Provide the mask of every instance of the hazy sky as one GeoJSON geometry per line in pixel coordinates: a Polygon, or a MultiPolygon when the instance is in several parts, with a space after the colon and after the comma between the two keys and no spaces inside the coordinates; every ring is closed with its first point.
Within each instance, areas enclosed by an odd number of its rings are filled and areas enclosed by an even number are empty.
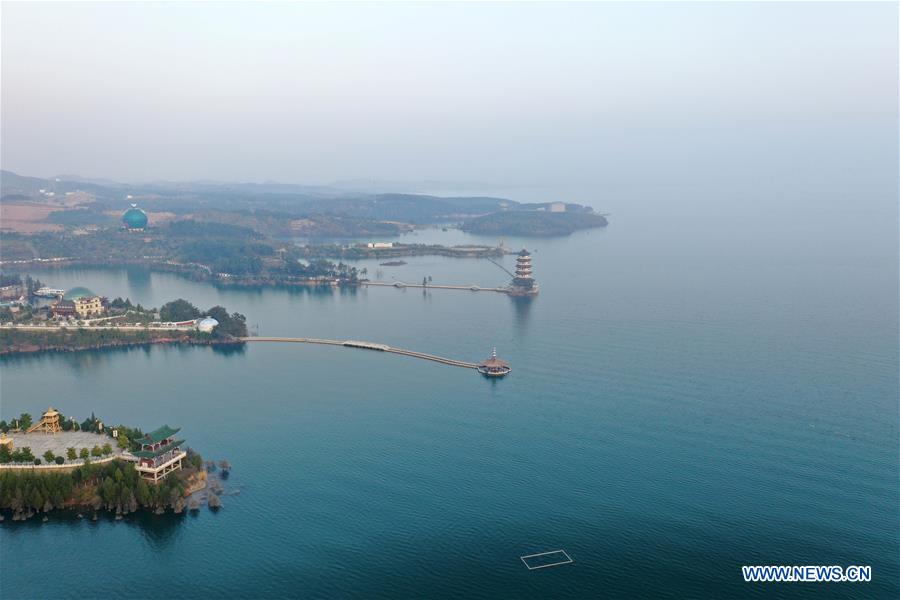
{"type": "Polygon", "coordinates": [[[896,156],[898,51],[896,4],[714,4],[514,4],[188,3],[60,4],[2,3],[2,167],[39,176],[68,173],[125,180],[178,179],[267,180],[308,183],[357,178],[494,182],[505,184],[607,181],[670,175],[702,163],[712,175],[750,164],[764,173],[828,167],[884,171],[896,156]]]}

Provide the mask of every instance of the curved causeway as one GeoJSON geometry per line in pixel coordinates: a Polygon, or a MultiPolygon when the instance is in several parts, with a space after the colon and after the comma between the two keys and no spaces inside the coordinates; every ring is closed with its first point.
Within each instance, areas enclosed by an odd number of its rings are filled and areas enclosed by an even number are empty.
{"type": "Polygon", "coordinates": [[[244,337],[239,339],[244,342],[270,342],[322,344],[387,352],[431,361],[446,365],[471,369],[477,369],[477,364],[394,347],[382,344],[353,340],[333,340],[313,338],[285,337],[244,337]]]}

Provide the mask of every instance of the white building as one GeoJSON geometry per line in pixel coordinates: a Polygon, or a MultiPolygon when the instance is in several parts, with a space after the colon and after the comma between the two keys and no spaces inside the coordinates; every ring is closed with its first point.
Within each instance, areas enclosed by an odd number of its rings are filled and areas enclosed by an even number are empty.
{"type": "Polygon", "coordinates": [[[205,317],[196,321],[196,328],[201,332],[207,333],[211,333],[214,329],[219,323],[217,320],[211,317],[205,317]]]}

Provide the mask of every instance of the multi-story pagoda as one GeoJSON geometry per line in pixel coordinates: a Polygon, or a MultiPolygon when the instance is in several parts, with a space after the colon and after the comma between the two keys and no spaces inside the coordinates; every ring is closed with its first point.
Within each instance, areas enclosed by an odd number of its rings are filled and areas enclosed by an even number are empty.
{"type": "Polygon", "coordinates": [[[516,260],[516,268],[515,275],[509,288],[509,293],[515,295],[533,295],[538,293],[538,286],[533,277],[532,270],[531,255],[526,249],[522,249],[518,254],[516,260]]]}
{"type": "Polygon", "coordinates": [[[155,484],[172,472],[182,468],[182,460],[188,455],[181,448],[184,440],[176,440],[175,437],[181,428],[173,428],[165,425],[135,441],[141,445],[141,449],[132,453],[137,460],[136,469],[142,478],[155,484]]]}

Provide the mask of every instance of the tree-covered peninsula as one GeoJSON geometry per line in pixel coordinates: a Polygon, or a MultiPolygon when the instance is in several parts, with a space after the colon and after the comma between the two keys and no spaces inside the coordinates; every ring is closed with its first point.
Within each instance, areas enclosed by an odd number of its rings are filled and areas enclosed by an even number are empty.
{"type": "Polygon", "coordinates": [[[190,344],[215,346],[240,345],[248,333],[245,315],[216,306],[203,311],[184,299],[172,300],[158,309],[146,308],[127,299],[117,298],[109,303],[106,315],[95,319],[59,318],[53,316],[53,305],[37,308],[27,304],[15,311],[11,307],[0,307],[0,355],[48,351],[74,351],[164,343],[169,344],[190,344]],[[207,326],[201,326],[203,319],[212,319],[207,326]]]}
{"type": "Polygon", "coordinates": [[[0,511],[11,511],[13,520],[25,520],[37,514],[60,509],[72,509],[80,511],[113,511],[120,516],[143,509],[159,512],[171,509],[178,513],[189,507],[188,496],[206,486],[207,473],[202,456],[188,447],[179,468],[155,483],[145,480],[137,471],[132,453],[140,454],[144,433],[138,428],[123,425],[107,426],[95,414],[80,422],[54,411],[54,420],[61,426],[57,433],[24,433],[33,423],[32,415],[25,413],[10,421],[0,421],[0,431],[3,441],[0,445],[0,511]],[[53,441],[57,447],[56,455],[49,449],[38,458],[26,444],[31,436],[36,436],[33,444],[47,445],[47,440],[53,441]],[[23,445],[10,451],[7,434],[11,435],[23,445]],[[92,449],[82,445],[85,438],[91,438],[92,449]]]}

